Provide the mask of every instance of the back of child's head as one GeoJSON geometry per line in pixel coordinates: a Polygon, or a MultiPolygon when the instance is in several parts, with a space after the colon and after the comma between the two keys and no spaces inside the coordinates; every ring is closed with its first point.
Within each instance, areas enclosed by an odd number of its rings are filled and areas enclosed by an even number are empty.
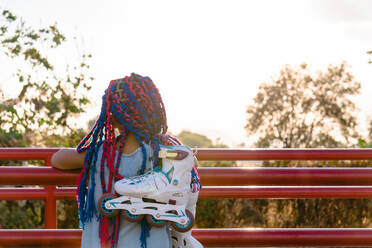
{"type": "Polygon", "coordinates": [[[121,127],[120,130],[124,130],[133,129],[139,135],[148,142],[153,137],[158,134],[165,134],[167,131],[167,125],[166,114],[163,102],[159,92],[155,85],[149,77],[143,77],[137,74],[132,73],[131,76],[112,81],[107,89],[108,97],[110,101],[111,109],[114,119],[118,122],[121,127]]]}

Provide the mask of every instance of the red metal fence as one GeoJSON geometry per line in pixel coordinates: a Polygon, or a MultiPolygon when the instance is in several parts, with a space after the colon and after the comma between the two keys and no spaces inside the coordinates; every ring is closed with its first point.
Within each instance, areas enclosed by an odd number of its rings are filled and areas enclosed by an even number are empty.
{"type": "MultiPolygon", "coordinates": [[[[372,194],[372,168],[240,168],[200,168],[199,172],[204,186],[200,194],[200,198],[370,198],[372,194]]],[[[51,156],[59,149],[11,148],[0,148],[0,160],[44,160],[46,167],[14,167],[10,166],[0,167],[0,185],[44,185],[44,188],[0,188],[0,200],[45,200],[45,228],[50,229],[20,230],[0,230],[0,246],[45,245],[54,246],[78,247],[80,243],[81,230],[69,230],[57,229],[56,212],[56,200],[63,199],[75,199],[75,189],[71,187],[55,187],[59,186],[71,186],[76,185],[77,173],[67,172],[62,172],[50,167],[51,156]]],[[[253,247],[292,246],[372,246],[372,229],[366,228],[326,228],[288,228],[284,229],[272,228],[247,228],[245,229],[197,229],[192,232],[205,246],[253,247]]],[[[199,160],[372,160],[372,149],[198,149],[197,156],[199,160]]]]}

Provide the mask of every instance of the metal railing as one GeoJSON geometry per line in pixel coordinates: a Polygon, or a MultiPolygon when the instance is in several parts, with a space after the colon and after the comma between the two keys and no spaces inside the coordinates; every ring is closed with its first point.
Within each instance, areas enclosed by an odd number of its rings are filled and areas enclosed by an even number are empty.
{"type": "MultiPolygon", "coordinates": [[[[252,167],[214,168],[199,168],[199,172],[203,185],[199,198],[372,198],[372,168],[272,168],[252,167]]],[[[76,185],[77,173],[63,172],[50,167],[50,158],[58,149],[47,148],[43,149],[27,148],[0,148],[0,160],[43,160],[46,167],[36,167],[6,166],[0,167],[0,185],[43,185],[45,188],[16,188],[0,187],[0,200],[45,200],[45,229],[13,230],[0,230],[0,246],[40,245],[78,247],[80,244],[81,230],[57,229],[56,200],[65,199],[75,199],[75,188],[55,186],[71,186],[76,185]]],[[[372,246],[372,229],[366,228],[246,228],[218,229],[194,229],[192,234],[208,247],[218,246],[239,247],[258,246],[262,247],[283,246],[372,246]]],[[[199,160],[349,160],[372,160],[372,149],[198,149],[197,156],[199,160]]]]}

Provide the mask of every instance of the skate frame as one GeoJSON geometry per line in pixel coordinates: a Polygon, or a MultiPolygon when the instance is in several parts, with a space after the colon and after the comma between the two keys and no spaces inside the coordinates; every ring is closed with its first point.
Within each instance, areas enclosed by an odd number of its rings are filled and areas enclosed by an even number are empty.
{"type": "Polygon", "coordinates": [[[109,210],[113,210],[118,209],[128,210],[131,214],[136,215],[152,215],[155,219],[160,220],[166,220],[178,223],[184,226],[188,222],[188,218],[184,210],[186,208],[186,204],[182,205],[175,205],[163,203],[153,202],[145,202],[142,198],[127,196],[120,196],[120,197],[110,200],[105,203],[105,208],[109,210]],[[122,203],[124,202],[131,202],[129,203],[122,203]]]}

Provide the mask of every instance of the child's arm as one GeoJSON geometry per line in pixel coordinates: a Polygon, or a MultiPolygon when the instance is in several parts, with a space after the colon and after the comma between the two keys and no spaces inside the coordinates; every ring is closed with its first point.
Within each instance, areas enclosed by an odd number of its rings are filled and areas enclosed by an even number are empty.
{"type": "Polygon", "coordinates": [[[84,159],[86,152],[79,153],[73,148],[65,148],[61,149],[53,155],[51,160],[52,166],[58,169],[64,170],[79,169],[83,167],[84,163],[84,159]]]}

